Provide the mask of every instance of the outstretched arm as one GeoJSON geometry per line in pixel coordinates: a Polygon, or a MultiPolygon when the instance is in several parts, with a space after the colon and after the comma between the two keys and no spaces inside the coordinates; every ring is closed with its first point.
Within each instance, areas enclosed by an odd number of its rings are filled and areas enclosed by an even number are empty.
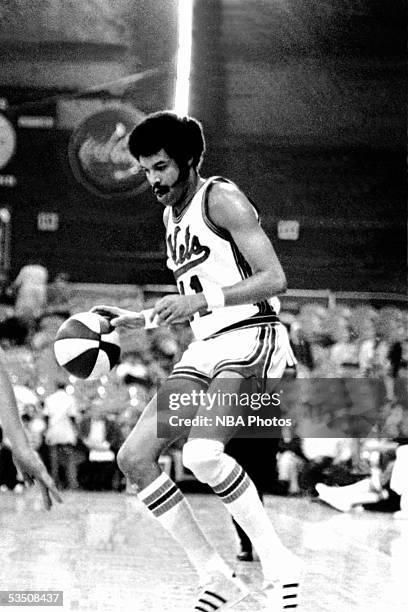
{"type": "Polygon", "coordinates": [[[17,405],[13,389],[5,367],[3,355],[0,350],[0,419],[5,436],[10,440],[14,461],[21,472],[24,478],[32,482],[38,480],[46,509],[50,509],[52,505],[52,498],[59,502],[62,501],[56,488],[55,484],[49,475],[44,465],[37,454],[30,446],[19,417],[17,405]]]}

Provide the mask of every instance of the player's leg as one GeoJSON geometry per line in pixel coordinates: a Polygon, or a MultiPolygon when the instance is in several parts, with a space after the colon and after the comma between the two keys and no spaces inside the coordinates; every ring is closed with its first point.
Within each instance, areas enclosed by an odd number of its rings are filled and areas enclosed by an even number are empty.
{"type": "Polygon", "coordinates": [[[207,384],[199,380],[178,377],[167,379],[146,407],[135,426],[123,444],[118,453],[117,459],[119,467],[132,483],[137,485],[139,489],[144,489],[148,486],[162,473],[158,463],[159,457],[163,450],[179,437],[187,436],[190,431],[190,427],[166,427],[169,413],[175,414],[181,419],[190,419],[194,417],[197,411],[197,404],[192,402],[184,406],[179,403],[175,412],[169,410],[169,398],[180,397],[181,393],[192,397],[195,393],[199,393],[207,388],[207,384]],[[158,423],[164,424],[164,428],[159,428],[160,438],[158,434],[158,423]]]}
{"type": "MultiPolygon", "coordinates": [[[[280,439],[256,438],[252,437],[248,438],[242,438],[238,435],[232,438],[225,447],[225,451],[235,459],[247,473],[252,480],[257,489],[261,501],[263,501],[263,491],[268,489],[276,479],[276,459],[277,445],[280,439]],[[268,470],[264,469],[267,464],[268,470]]],[[[252,543],[247,535],[236,521],[232,519],[239,538],[240,550],[237,556],[238,560],[243,561],[253,561],[253,556],[252,543]]]]}
{"type": "MultiPolygon", "coordinates": [[[[184,448],[183,458],[185,466],[191,469],[199,480],[208,484],[223,501],[233,517],[241,526],[248,535],[259,554],[266,584],[273,586],[276,581],[280,579],[277,600],[279,606],[283,605],[283,598],[293,598],[293,604],[297,603],[299,569],[296,568],[297,560],[294,556],[281,542],[261,502],[255,486],[243,469],[235,460],[224,452],[224,446],[235,432],[233,427],[222,427],[215,425],[211,428],[192,428],[189,439],[184,448]],[[286,590],[283,596],[281,588],[286,590]]],[[[286,366],[285,336],[280,347],[276,330],[268,330],[262,341],[265,348],[264,352],[256,353],[257,357],[256,365],[269,364],[268,370],[272,373],[273,378],[280,378],[286,366]]],[[[239,372],[240,368],[235,365],[235,371],[223,371],[213,379],[207,392],[221,398],[225,390],[229,393],[239,392],[243,377],[239,372]]],[[[215,405],[212,413],[221,416],[240,413],[241,406],[223,403],[215,405]]],[[[241,370],[243,374],[250,359],[246,358],[241,370]]],[[[205,406],[198,411],[198,416],[206,414],[205,406]]],[[[262,366],[260,371],[266,371],[262,366]]],[[[253,369],[247,372],[253,374],[253,369]]]]}
{"type": "MultiPolygon", "coordinates": [[[[280,541],[261,501],[254,483],[238,462],[224,451],[225,445],[236,432],[236,428],[229,426],[220,426],[213,421],[212,427],[192,427],[188,441],[183,448],[183,461],[185,466],[192,471],[198,480],[209,485],[223,502],[233,517],[246,533],[259,554],[265,579],[269,581],[276,579],[279,574],[283,562],[287,559],[288,563],[293,561],[293,557],[280,541]]],[[[223,393],[239,393],[243,378],[238,372],[222,372],[210,385],[208,393],[220,398],[223,393]]],[[[223,403],[214,405],[212,412],[222,418],[231,414],[244,416],[246,409],[240,406],[223,403]]],[[[201,407],[196,416],[205,415],[206,407],[201,407]]]]}
{"type": "MultiPolygon", "coordinates": [[[[161,453],[172,441],[171,436],[165,439],[157,436],[158,405],[168,397],[170,393],[189,393],[202,390],[203,384],[189,380],[174,379],[166,381],[159,392],[159,398],[153,398],[144,411],[135,427],[118,453],[118,465],[127,478],[139,488],[138,498],[145,504],[152,514],[176,541],[182,546],[199,575],[201,584],[207,582],[214,572],[230,573],[228,567],[209,542],[199,526],[186,499],[173,481],[159,468],[158,459],[161,453]]],[[[192,418],[197,410],[193,405],[181,410],[182,417],[192,418]]],[[[182,431],[177,427],[177,437],[182,431]]]]}

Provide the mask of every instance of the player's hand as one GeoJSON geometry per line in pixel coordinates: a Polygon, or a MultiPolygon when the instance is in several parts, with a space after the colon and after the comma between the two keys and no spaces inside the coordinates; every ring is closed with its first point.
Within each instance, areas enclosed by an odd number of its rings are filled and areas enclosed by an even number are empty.
{"type": "Polygon", "coordinates": [[[13,461],[25,480],[32,484],[36,480],[40,487],[41,492],[45,509],[50,510],[54,500],[59,503],[63,502],[61,498],[54,482],[50,476],[41,460],[35,451],[29,448],[13,451],[13,461]]]}
{"type": "Polygon", "coordinates": [[[111,326],[116,328],[139,329],[145,327],[145,318],[142,313],[112,306],[99,305],[92,308],[91,311],[109,320],[111,326]]]}
{"type": "Polygon", "coordinates": [[[206,301],[202,293],[187,295],[168,295],[160,299],[156,304],[153,310],[153,316],[157,315],[160,324],[165,324],[167,325],[180,322],[187,320],[199,310],[206,307],[206,301]]]}

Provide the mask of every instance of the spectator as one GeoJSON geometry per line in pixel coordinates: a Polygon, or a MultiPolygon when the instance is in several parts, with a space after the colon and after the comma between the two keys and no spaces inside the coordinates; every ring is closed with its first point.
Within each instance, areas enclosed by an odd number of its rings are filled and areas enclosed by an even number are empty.
{"type": "Polygon", "coordinates": [[[54,481],[59,488],[67,487],[71,489],[78,489],[78,459],[76,451],[77,438],[76,421],[77,413],[76,404],[74,398],[66,392],[64,382],[57,382],[57,390],[46,398],[44,404],[44,415],[47,419],[46,442],[48,446],[49,454],[50,470],[54,481]],[[64,472],[64,478],[61,477],[61,472],[64,472]]]}
{"type": "Polygon", "coordinates": [[[329,486],[323,483],[316,483],[316,489],[320,499],[341,512],[349,512],[354,506],[366,506],[373,510],[395,510],[399,504],[399,497],[389,489],[390,479],[395,453],[395,444],[382,440],[366,440],[364,453],[367,454],[370,472],[370,476],[361,478],[357,482],[344,486],[329,486]]]}
{"type": "Polygon", "coordinates": [[[11,316],[0,322],[0,340],[2,348],[6,350],[12,346],[23,346],[27,340],[29,330],[27,325],[28,324],[14,316],[11,316]]]}
{"type": "Polygon", "coordinates": [[[329,351],[329,358],[334,367],[333,375],[337,377],[354,377],[358,368],[358,348],[356,343],[351,340],[351,331],[348,318],[343,311],[342,313],[333,314],[330,326],[330,335],[334,342],[329,351]]]}
{"type": "Polygon", "coordinates": [[[356,506],[376,504],[389,498],[389,492],[382,486],[379,488],[375,487],[371,478],[365,478],[353,484],[339,487],[335,486],[329,486],[323,483],[316,483],[316,489],[320,499],[341,512],[349,512],[352,508],[356,506]]]}
{"type": "Polygon", "coordinates": [[[130,352],[122,354],[121,362],[116,369],[116,375],[118,379],[122,380],[123,383],[127,385],[132,385],[137,384],[147,388],[151,385],[151,381],[148,368],[145,363],[145,356],[137,352],[130,352]]]}
{"type": "Polygon", "coordinates": [[[36,321],[41,317],[45,310],[47,301],[47,287],[48,273],[46,268],[38,262],[32,262],[22,267],[13,284],[16,292],[15,309],[15,314],[20,320],[25,321],[32,330],[36,321]]]}
{"type": "MultiPolygon", "coordinates": [[[[311,345],[311,343],[306,336],[299,322],[296,319],[290,322],[289,331],[292,348],[297,361],[297,375],[300,377],[307,377],[314,368],[314,363],[311,345]]],[[[284,325],[285,323],[284,313],[281,316],[284,325]]]]}
{"type": "MultiPolygon", "coordinates": [[[[312,438],[302,438],[301,443],[301,447],[306,460],[299,476],[299,481],[301,489],[309,495],[316,496],[315,487],[318,482],[322,482],[330,484],[348,484],[354,480],[351,476],[351,471],[354,440],[345,438],[314,437],[312,438]]],[[[318,437],[319,433],[316,427],[314,434],[318,437]]]]}
{"type": "Polygon", "coordinates": [[[297,495],[301,493],[299,482],[299,476],[306,462],[301,445],[301,440],[297,437],[292,437],[291,432],[287,432],[286,436],[284,432],[282,439],[279,444],[279,452],[277,458],[278,478],[281,485],[283,494],[297,495]]]}
{"type": "Polygon", "coordinates": [[[83,486],[90,490],[112,490],[115,481],[116,489],[119,489],[119,483],[120,479],[115,459],[118,451],[123,440],[120,428],[113,417],[109,418],[102,414],[99,408],[96,406],[89,410],[87,415],[82,420],[80,426],[81,439],[89,451],[87,463],[83,467],[83,486]]]}
{"type": "Polygon", "coordinates": [[[65,317],[69,317],[71,310],[72,291],[69,284],[69,274],[65,272],[58,272],[56,275],[52,283],[48,284],[47,297],[49,312],[57,313],[65,317]]]}
{"type": "Polygon", "coordinates": [[[0,267],[0,303],[7,305],[13,305],[15,300],[14,299],[14,289],[10,286],[9,275],[7,271],[4,268],[0,267]]]}

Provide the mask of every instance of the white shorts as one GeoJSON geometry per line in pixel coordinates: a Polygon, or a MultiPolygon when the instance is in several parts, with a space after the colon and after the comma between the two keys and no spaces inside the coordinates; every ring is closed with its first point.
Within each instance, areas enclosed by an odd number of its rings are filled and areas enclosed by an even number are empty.
{"type": "Polygon", "coordinates": [[[174,366],[170,379],[179,378],[197,380],[208,385],[219,374],[224,371],[236,372],[245,378],[255,378],[263,380],[267,378],[281,378],[286,368],[297,364],[291,348],[286,328],[280,323],[274,323],[245,328],[223,333],[218,336],[204,340],[197,340],[192,342],[182,356],[180,361],[174,366]]]}

